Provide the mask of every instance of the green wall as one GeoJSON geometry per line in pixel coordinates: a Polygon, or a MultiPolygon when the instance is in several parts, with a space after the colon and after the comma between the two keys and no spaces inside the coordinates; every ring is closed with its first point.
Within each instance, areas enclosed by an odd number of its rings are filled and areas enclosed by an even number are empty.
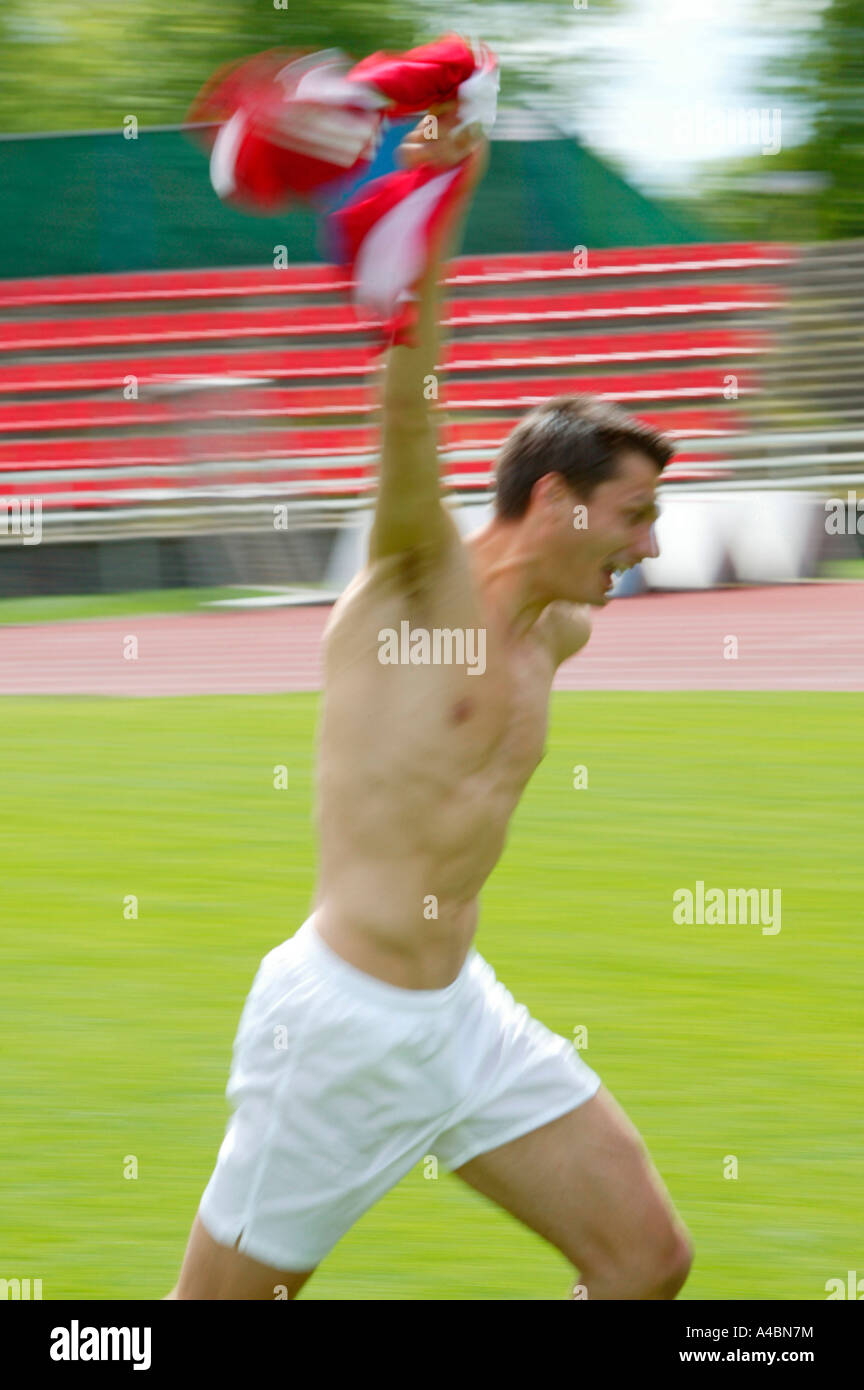
{"type": "MultiPolygon", "coordinates": [[[[137,140],[127,140],[118,132],[0,139],[0,184],[3,216],[0,220],[0,278],[139,269],[211,267],[270,263],[275,245],[287,245],[291,261],[320,260],[313,214],[299,207],[276,217],[256,218],[222,205],[210,186],[206,156],[184,131],[174,130],[140,130],[137,140]]],[[[465,253],[490,253],[694,242],[709,239],[705,232],[669,217],[573,140],[492,141],[488,173],[477,191],[465,231],[465,253]]]]}

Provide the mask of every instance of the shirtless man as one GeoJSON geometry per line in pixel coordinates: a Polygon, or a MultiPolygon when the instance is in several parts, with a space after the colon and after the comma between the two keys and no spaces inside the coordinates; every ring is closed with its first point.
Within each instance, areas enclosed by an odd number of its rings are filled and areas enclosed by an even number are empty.
{"type": "MultiPolygon", "coordinates": [[[[464,543],[441,499],[434,427],[424,397],[424,382],[438,364],[438,250],[420,293],[418,346],[390,349],[384,384],[380,476],[368,564],[336,604],[327,627],[318,788],[320,862],[316,908],[301,929],[262,960],[238,1029],[228,1094],[236,1108],[194,1223],[178,1283],[169,1299],[293,1299],[322,1259],[358,1217],[428,1154],[557,1247],[578,1271],[579,1296],[598,1299],[674,1299],[690,1268],[690,1241],[634,1126],[570,1042],[529,1017],[474,948],[480,890],[502,853],[509,818],[543,753],[550,690],[557,667],[589,640],[589,608],[604,606],[614,572],[654,554],[655,484],[672,451],[664,439],[615,409],[584,398],[561,398],[525,416],[503,447],[496,470],[496,515],[464,543]],[[386,629],[483,633],[484,663],[390,664],[381,659],[386,629]]],[[[465,137],[442,131],[432,155],[441,164],[465,156],[465,137]]],[[[479,175],[486,155],[482,141],[471,152],[479,175]]]]}

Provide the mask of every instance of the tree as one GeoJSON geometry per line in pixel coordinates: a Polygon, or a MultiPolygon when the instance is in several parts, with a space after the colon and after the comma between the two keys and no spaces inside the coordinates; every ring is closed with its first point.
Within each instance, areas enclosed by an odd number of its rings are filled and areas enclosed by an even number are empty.
{"type": "MultiPolygon", "coordinates": [[[[799,111],[809,126],[809,133],[802,143],[782,148],[778,155],[724,161],[715,174],[704,169],[700,177],[698,199],[682,203],[723,236],[806,241],[864,236],[864,102],[861,95],[864,76],[864,0],[830,0],[815,23],[801,27],[798,39],[768,61],[764,73],[770,104],[784,112],[799,111]]],[[[789,23],[803,12],[801,3],[780,5],[789,23]]],[[[814,16],[808,4],[807,19],[814,16]]]]}

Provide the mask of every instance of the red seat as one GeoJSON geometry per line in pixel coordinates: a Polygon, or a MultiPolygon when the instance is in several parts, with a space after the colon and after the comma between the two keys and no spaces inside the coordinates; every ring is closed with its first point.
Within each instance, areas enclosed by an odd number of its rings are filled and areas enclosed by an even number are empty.
{"type": "MultiPolygon", "coordinates": [[[[331,386],[208,390],[158,401],[141,400],[131,403],[120,395],[110,401],[40,401],[0,406],[0,433],[59,431],[151,425],[163,426],[235,416],[253,423],[265,419],[368,415],[378,409],[378,393],[372,386],[331,386]]],[[[602,398],[634,405],[647,402],[664,403],[722,399],[725,387],[719,373],[704,369],[622,376],[524,378],[499,382],[452,381],[442,387],[441,405],[448,411],[524,411],[533,405],[560,394],[591,393],[602,398]]],[[[755,379],[737,377],[738,394],[754,394],[755,379]]]]}
{"type": "MultiPolygon", "coordinates": [[[[243,378],[304,380],[373,375],[380,365],[380,357],[371,347],[346,345],[341,347],[244,349],[228,352],[157,356],[133,355],[96,360],[40,361],[24,364],[0,363],[0,394],[75,392],[121,390],[129,376],[135,376],[140,387],[185,381],[191,377],[228,376],[243,378]]],[[[445,345],[444,364],[448,373],[534,369],[538,367],[711,360],[755,357],[767,351],[769,340],[765,333],[715,328],[672,332],[645,331],[549,338],[502,339],[491,342],[456,340],[445,345]]]]}
{"type": "MultiPolygon", "coordinates": [[[[167,271],[30,278],[0,282],[0,309],[52,305],[202,300],[287,294],[345,293],[351,284],[337,268],[325,265],[290,265],[283,268],[262,267],[191,271],[167,271]]],[[[575,266],[573,254],[557,252],[520,255],[468,256],[454,259],[448,266],[446,281],[451,286],[569,279],[686,273],[699,276],[713,271],[764,268],[785,265],[794,257],[789,247],[744,243],[730,244],[592,250],[583,269],[575,266]]]]}
{"type": "MultiPolygon", "coordinates": [[[[377,430],[367,420],[375,410],[381,357],[373,318],[353,311],[342,272],[328,266],[307,266],[60,277],[0,282],[0,487],[7,496],[41,496],[47,509],[128,506],[182,495],[202,499],[242,489],[244,496],[357,495],[373,487],[377,430]],[[132,378],[139,396],[126,399],[132,378]]],[[[795,256],[790,247],[747,245],[629,248],[590,253],[583,269],[569,253],[457,258],[446,268],[451,294],[443,314],[448,333],[439,388],[444,479],[457,489],[483,490],[498,449],[523,410],[558,393],[586,392],[616,401],[683,444],[667,476],[679,480],[715,469],[712,454],[699,452],[699,439],[721,438],[742,428],[740,401],[759,393],[758,360],[771,347],[769,314],[782,299],[770,276],[795,256]]]]}

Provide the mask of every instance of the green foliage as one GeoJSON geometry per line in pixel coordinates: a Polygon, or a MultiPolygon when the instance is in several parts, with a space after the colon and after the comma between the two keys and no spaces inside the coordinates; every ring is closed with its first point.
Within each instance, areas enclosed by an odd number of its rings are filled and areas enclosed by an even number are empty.
{"type": "Polygon", "coordinates": [[[55,0],[50,6],[34,7],[31,0],[4,0],[0,21],[0,130],[7,132],[119,128],[125,115],[134,114],[142,126],[183,122],[192,99],[219,65],[269,47],[312,48],[340,47],[359,56],[383,45],[396,48],[410,45],[416,37],[417,10],[397,0],[328,0],[326,6],[289,1],[281,10],[259,0],[142,0],[127,4],[122,0],[55,0]]]}
{"type": "MultiPolygon", "coordinates": [[[[864,237],[864,102],[861,95],[864,84],[864,7],[861,0],[830,0],[817,22],[804,30],[798,40],[769,59],[764,73],[768,96],[757,103],[782,110],[784,123],[794,108],[809,122],[810,133],[802,143],[785,146],[779,154],[726,161],[717,175],[702,174],[696,207],[699,216],[722,236],[805,241],[864,237]],[[798,178],[798,191],[774,191],[780,175],[798,178]]],[[[811,6],[797,1],[779,6],[788,23],[787,32],[813,12],[811,6]]]]}
{"type": "MultiPolygon", "coordinates": [[[[358,58],[381,48],[399,51],[453,29],[502,47],[502,95],[545,92],[550,80],[550,54],[537,51],[532,39],[540,32],[552,38],[563,29],[577,33],[581,17],[563,0],[472,0],[455,8],[445,0],[329,0],[324,5],[298,0],[148,0],[54,0],[50,6],[34,7],[31,0],[4,0],[0,15],[0,133],[120,128],[124,116],[134,114],[141,125],[182,123],[199,88],[220,65],[269,47],[320,49],[335,47],[358,58]]],[[[591,19],[620,8],[627,0],[591,0],[591,19]]]]}
{"type": "MultiPolygon", "coordinates": [[[[34,6],[31,0],[5,0],[0,15],[0,133],[121,128],[125,116],[134,115],[142,126],[182,123],[200,87],[220,65],[268,47],[338,48],[359,57],[379,47],[404,48],[452,27],[487,38],[502,54],[502,99],[516,98],[560,108],[563,93],[578,123],[579,108],[608,76],[615,54],[587,43],[584,52],[571,39],[607,11],[625,23],[637,19],[631,0],[592,0],[590,10],[579,15],[563,0],[472,0],[454,9],[443,0],[332,0],[322,6],[293,0],[134,0],[56,0],[49,6],[34,6]],[[571,40],[557,56],[555,33],[571,40]]],[[[793,113],[802,112],[810,123],[806,140],[777,154],[702,166],[694,186],[697,197],[666,204],[686,222],[699,221],[720,236],[811,240],[864,235],[864,13],[861,0],[832,0],[814,7],[809,0],[766,0],[741,36],[767,54],[757,75],[764,89],[754,104],[782,108],[785,127],[793,113]],[[777,190],[776,175],[810,175],[797,193],[777,190]],[[766,47],[765,36],[773,32],[777,39],[766,47]]]]}

